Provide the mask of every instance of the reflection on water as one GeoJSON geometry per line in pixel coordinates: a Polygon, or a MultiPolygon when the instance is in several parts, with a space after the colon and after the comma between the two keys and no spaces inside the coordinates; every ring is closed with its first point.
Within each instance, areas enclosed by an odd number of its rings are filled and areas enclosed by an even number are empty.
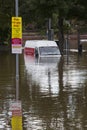
{"type": "MultiPolygon", "coordinates": [[[[23,120],[23,130],[86,130],[87,128],[87,95],[87,54],[83,53],[80,57],[76,52],[72,52],[74,53],[68,57],[68,63],[67,60],[67,56],[61,57],[56,60],[57,59],[41,59],[35,60],[37,59],[31,59],[22,55],[20,55],[20,79],[19,98],[22,102],[23,120]]],[[[15,86],[15,56],[13,55],[7,54],[4,54],[0,55],[0,109],[0,130],[12,130],[11,121],[12,116],[10,111],[9,108],[11,101],[15,100],[16,87],[15,86]]]]}
{"type": "Polygon", "coordinates": [[[26,71],[27,69],[27,73],[30,77],[31,75],[31,84],[33,84],[33,83],[41,87],[39,87],[40,90],[39,91],[44,93],[44,94],[48,93],[47,94],[50,92],[51,93],[58,94],[59,90],[58,77],[59,77],[58,74],[58,66],[57,68],[59,61],[60,63],[60,57],[56,58],[50,58],[44,57],[46,58],[41,58],[35,59],[34,57],[26,56],[26,55],[24,56],[26,71]]]}
{"type": "Polygon", "coordinates": [[[9,120],[9,111],[8,113],[9,107],[9,103],[10,99],[13,99],[14,97],[14,72],[15,68],[12,67],[14,63],[14,60],[12,59],[11,58],[9,55],[5,54],[0,54],[0,128],[1,130],[8,129],[9,129],[10,126],[9,123],[10,125],[9,120]],[[9,61],[12,60],[12,62],[9,61]]]}

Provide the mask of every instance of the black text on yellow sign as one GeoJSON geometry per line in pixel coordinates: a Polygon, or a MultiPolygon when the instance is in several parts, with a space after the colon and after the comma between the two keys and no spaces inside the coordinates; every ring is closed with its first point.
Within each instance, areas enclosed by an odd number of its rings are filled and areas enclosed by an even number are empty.
{"type": "Polygon", "coordinates": [[[20,17],[12,17],[12,38],[22,38],[22,18],[20,17]]]}

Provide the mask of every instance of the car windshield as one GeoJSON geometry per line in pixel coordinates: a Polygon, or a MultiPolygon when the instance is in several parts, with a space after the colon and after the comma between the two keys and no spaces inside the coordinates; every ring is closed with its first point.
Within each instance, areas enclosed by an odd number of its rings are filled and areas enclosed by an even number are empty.
{"type": "Polygon", "coordinates": [[[59,47],[48,46],[50,47],[41,47],[39,48],[40,54],[41,55],[59,55],[60,53],[60,52],[58,48],[59,47]]]}

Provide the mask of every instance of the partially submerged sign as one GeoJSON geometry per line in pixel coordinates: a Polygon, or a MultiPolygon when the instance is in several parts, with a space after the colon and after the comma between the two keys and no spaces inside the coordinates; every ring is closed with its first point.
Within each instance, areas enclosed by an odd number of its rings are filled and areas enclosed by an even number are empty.
{"type": "Polygon", "coordinates": [[[15,54],[21,54],[22,52],[22,18],[20,17],[12,17],[12,53],[15,54]]]}

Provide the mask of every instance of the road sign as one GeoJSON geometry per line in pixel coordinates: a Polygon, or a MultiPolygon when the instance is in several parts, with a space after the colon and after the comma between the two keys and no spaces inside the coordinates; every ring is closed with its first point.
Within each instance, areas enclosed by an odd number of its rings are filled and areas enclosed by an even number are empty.
{"type": "Polygon", "coordinates": [[[20,17],[12,17],[12,53],[15,54],[21,54],[22,52],[22,18],[20,17]]]}

